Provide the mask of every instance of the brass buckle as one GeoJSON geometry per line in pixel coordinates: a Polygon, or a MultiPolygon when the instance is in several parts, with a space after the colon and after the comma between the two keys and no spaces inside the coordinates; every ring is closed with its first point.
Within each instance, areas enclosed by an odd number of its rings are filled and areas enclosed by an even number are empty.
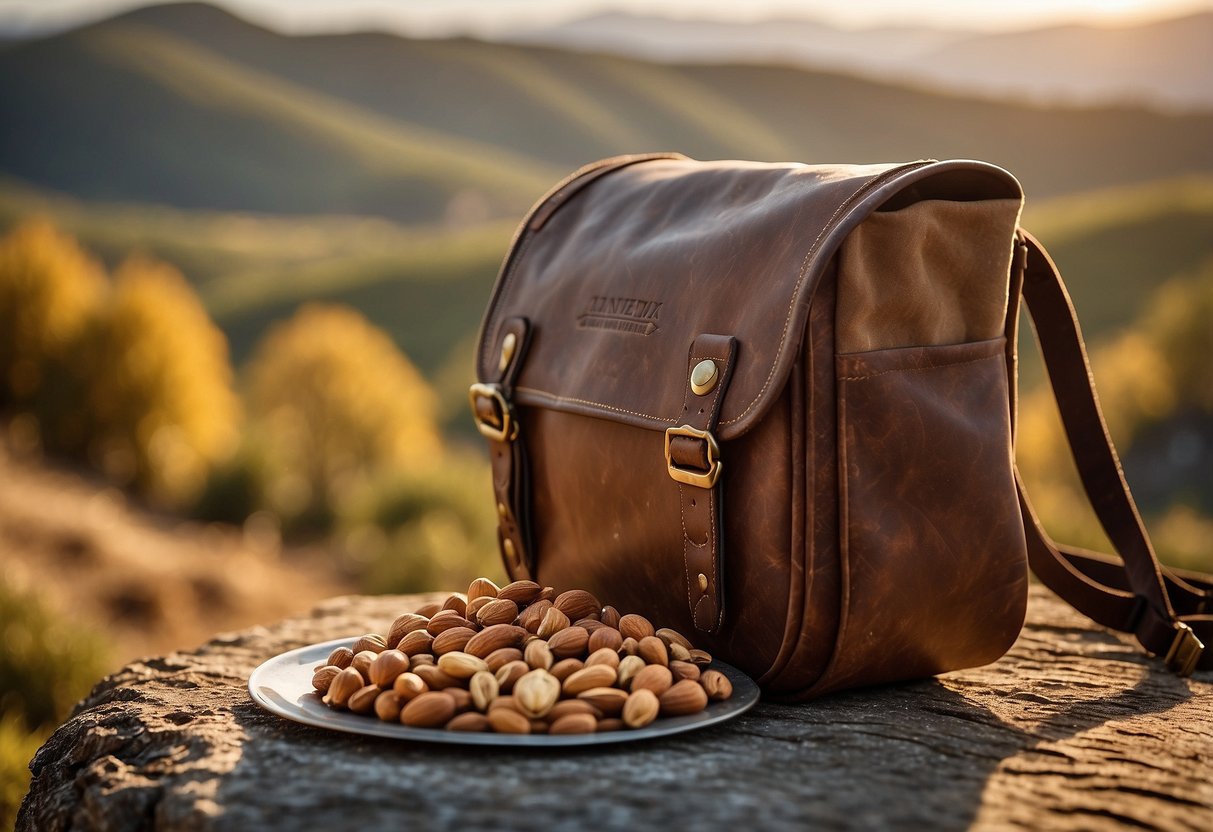
{"type": "Polygon", "coordinates": [[[707,489],[714,486],[719,477],[722,465],[718,458],[720,451],[716,441],[710,432],[696,429],[688,425],[666,429],[665,437],[665,454],[669,476],[677,482],[707,489]],[[707,447],[708,470],[705,472],[676,466],[672,460],[670,449],[671,437],[682,436],[703,440],[707,447]]]}
{"type": "Polygon", "coordinates": [[[1189,625],[1183,622],[1177,622],[1175,636],[1165,658],[1167,668],[1181,676],[1190,676],[1204,650],[1204,645],[1196,635],[1189,625]]]}
{"type": "Polygon", "coordinates": [[[517,437],[519,429],[518,423],[513,417],[512,411],[501,390],[499,385],[476,383],[469,388],[469,400],[477,430],[484,436],[494,441],[507,442],[513,441],[517,437]],[[480,397],[493,399],[500,414],[499,424],[495,424],[481,420],[476,407],[477,401],[480,397]]]}

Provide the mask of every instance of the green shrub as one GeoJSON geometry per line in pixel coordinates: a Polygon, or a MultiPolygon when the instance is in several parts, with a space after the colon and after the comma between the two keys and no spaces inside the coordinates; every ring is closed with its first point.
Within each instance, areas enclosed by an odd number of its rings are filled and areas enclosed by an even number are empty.
{"type": "Polygon", "coordinates": [[[28,761],[50,731],[67,717],[73,706],[108,669],[105,646],[91,631],[77,622],[68,622],[58,617],[35,594],[17,591],[5,584],[0,584],[0,737],[0,822],[11,821],[29,782],[28,761]]]}

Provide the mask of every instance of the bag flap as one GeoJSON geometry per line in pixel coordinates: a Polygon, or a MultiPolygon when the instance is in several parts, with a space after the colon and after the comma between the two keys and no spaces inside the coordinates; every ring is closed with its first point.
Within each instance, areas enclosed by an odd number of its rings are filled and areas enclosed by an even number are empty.
{"type": "Polygon", "coordinates": [[[608,160],[580,171],[538,203],[521,226],[499,276],[481,331],[476,371],[481,381],[492,381],[499,357],[503,322],[512,317],[525,317],[532,325],[532,341],[514,389],[515,401],[662,430],[681,423],[688,353],[697,334],[735,335],[739,343],[736,367],[716,432],[720,439],[736,438],[754,424],[780,393],[798,353],[813,289],[844,236],[875,209],[931,198],[971,200],[1022,196],[1013,176],[986,162],[959,161],[860,166],[706,162],[666,154],[608,160]]]}

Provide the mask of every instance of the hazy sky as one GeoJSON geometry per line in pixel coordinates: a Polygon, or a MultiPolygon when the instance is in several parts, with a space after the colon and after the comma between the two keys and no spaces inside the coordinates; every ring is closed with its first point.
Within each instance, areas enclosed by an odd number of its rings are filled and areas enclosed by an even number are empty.
{"type": "MultiPolygon", "coordinates": [[[[530,26],[608,10],[623,10],[679,16],[707,16],[730,19],[788,15],[812,17],[851,27],[913,22],[947,26],[990,28],[1019,28],[1063,22],[1113,23],[1168,16],[1189,11],[1213,9],[1213,0],[1015,0],[1011,2],[987,2],[983,0],[846,0],[657,0],[218,0],[218,4],[261,22],[296,31],[369,28],[384,28],[421,34],[445,34],[470,31],[486,33],[509,28],[530,26]]],[[[121,9],[146,4],[137,0],[0,0],[0,23],[7,28],[41,28],[105,16],[121,9]]]]}

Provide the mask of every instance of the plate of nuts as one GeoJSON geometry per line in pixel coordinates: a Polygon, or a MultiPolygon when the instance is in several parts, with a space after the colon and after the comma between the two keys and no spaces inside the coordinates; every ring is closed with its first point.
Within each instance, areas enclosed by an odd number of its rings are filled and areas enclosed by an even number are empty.
{"type": "Polygon", "coordinates": [[[338,731],[431,742],[507,746],[565,746],[621,742],[678,733],[726,721],[748,710],[759,700],[758,686],[739,670],[714,659],[672,628],[656,628],[642,615],[620,613],[583,590],[556,591],[530,581],[516,581],[500,588],[488,578],[478,578],[462,593],[395,618],[385,635],[374,633],[298,648],[270,658],[249,677],[250,696],[268,711],[297,722],[338,731]]]}

